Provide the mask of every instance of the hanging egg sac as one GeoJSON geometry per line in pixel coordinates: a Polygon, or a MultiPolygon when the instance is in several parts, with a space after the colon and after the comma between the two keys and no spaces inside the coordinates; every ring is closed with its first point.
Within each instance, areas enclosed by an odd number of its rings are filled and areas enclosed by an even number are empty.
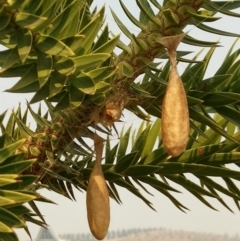
{"type": "Polygon", "coordinates": [[[181,79],[178,73],[177,66],[176,51],[177,47],[181,40],[184,35],[178,35],[176,36],[166,37],[161,39],[160,43],[168,49],[168,53],[171,65],[170,73],[166,90],[163,100],[162,107],[162,124],[161,128],[163,144],[168,154],[174,157],[178,156],[185,150],[189,137],[189,116],[188,105],[185,90],[181,79]]]}
{"type": "Polygon", "coordinates": [[[94,140],[95,144],[96,160],[90,176],[89,183],[88,183],[86,203],[87,205],[87,214],[88,222],[91,232],[96,239],[101,240],[106,236],[108,229],[110,221],[110,215],[109,194],[108,190],[102,169],[101,165],[103,145],[103,141],[100,137],[95,134],[94,140]]]}
{"type": "Polygon", "coordinates": [[[188,106],[185,91],[180,77],[177,72],[176,68],[172,68],[170,74],[166,91],[163,101],[162,106],[162,129],[161,127],[163,144],[167,152],[173,157],[178,156],[185,150],[189,137],[189,119],[188,106]]]}

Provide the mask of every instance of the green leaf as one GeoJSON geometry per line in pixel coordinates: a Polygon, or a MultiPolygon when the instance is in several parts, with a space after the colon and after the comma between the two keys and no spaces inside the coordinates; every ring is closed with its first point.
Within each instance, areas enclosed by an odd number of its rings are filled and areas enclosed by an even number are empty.
{"type": "Polygon", "coordinates": [[[110,54],[106,53],[94,53],[96,54],[91,54],[87,55],[87,54],[85,55],[72,58],[73,62],[75,63],[76,69],[77,70],[93,69],[96,68],[101,65],[104,61],[110,57],[110,54]]]}
{"type": "Polygon", "coordinates": [[[46,54],[60,56],[65,56],[67,57],[75,55],[75,53],[66,45],[61,41],[53,37],[46,35],[39,35],[37,40],[35,43],[35,47],[42,52],[46,54]]]}
{"type": "Polygon", "coordinates": [[[184,151],[180,156],[176,157],[172,157],[168,159],[169,162],[173,162],[190,163],[196,163],[203,159],[216,153],[217,152],[222,151],[220,150],[226,146],[223,144],[214,144],[216,145],[199,146],[199,147],[184,151]]]}
{"type": "Polygon", "coordinates": [[[110,26],[106,25],[104,27],[98,35],[99,35],[97,39],[96,40],[95,42],[94,40],[94,46],[92,47],[92,51],[94,51],[103,45],[111,39],[109,36],[110,30],[109,32],[109,27],[110,26]]]}
{"type": "Polygon", "coordinates": [[[29,29],[33,31],[45,22],[48,19],[45,17],[37,16],[32,14],[21,12],[17,12],[15,15],[15,21],[17,25],[23,28],[25,28],[29,29]]]}
{"type": "Polygon", "coordinates": [[[8,211],[9,211],[15,214],[16,215],[21,215],[29,213],[31,213],[31,210],[25,206],[23,205],[19,205],[12,207],[8,207],[8,211]]]}
{"type": "Polygon", "coordinates": [[[46,223],[43,216],[42,215],[34,201],[31,201],[28,203],[31,208],[32,208],[37,215],[43,222],[44,223],[46,223]]]}
{"type": "MultiPolygon", "coordinates": [[[[50,102],[59,102],[68,91],[66,87],[63,88],[63,89],[54,95],[49,95],[51,96],[47,98],[48,103],[47,101],[48,105],[49,103],[50,102]]],[[[53,109],[53,105],[51,105],[51,110],[53,109]]]]}
{"type": "Polygon", "coordinates": [[[69,94],[67,91],[64,91],[62,94],[61,92],[60,99],[57,104],[54,108],[53,111],[56,112],[67,108],[70,107],[70,103],[69,94]]]}
{"type": "MultiPolygon", "coordinates": [[[[13,229],[7,225],[3,223],[0,221],[0,233],[13,233],[13,229]]],[[[0,238],[3,238],[1,236],[0,234],[0,238]]]]}
{"type": "MultiPolygon", "coordinates": [[[[143,153],[143,151],[145,147],[147,141],[146,136],[150,135],[149,134],[149,132],[151,127],[149,124],[144,130],[140,126],[139,131],[139,136],[138,134],[135,141],[134,139],[134,145],[133,143],[132,151],[138,151],[140,156],[143,157],[145,157],[142,155],[146,153],[143,153]]],[[[142,124],[144,124],[143,122],[142,124]]]]}
{"type": "MultiPolygon", "coordinates": [[[[92,47],[93,41],[95,41],[97,35],[102,26],[103,25],[105,8],[103,6],[91,19],[91,21],[85,26],[81,30],[78,34],[83,35],[86,37],[82,43],[83,48],[84,46],[84,52],[85,54],[89,53],[92,47]]],[[[89,15],[88,11],[87,13],[86,11],[85,14],[89,15]]],[[[89,17],[87,17],[88,22],[89,21],[89,17]]]]}
{"type": "Polygon", "coordinates": [[[130,12],[127,7],[123,4],[122,0],[118,1],[120,2],[122,8],[127,16],[130,21],[131,19],[131,22],[141,29],[142,29],[142,30],[146,28],[146,26],[136,19],[130,12]]]}
{"type": "Polygon", "coordinates": [[[19,176],[15,174],[16,175],[11,175],[11,176],[7,174],[3,175],[5,174],[2,174],[0,180],[0,187],[2,187],[6,185],[18,182],[18,181],[14,179],[17,177],[19,176]]]}
{"type": "Polygon", "coordinates": [[[109,195],[113,196],[114,200],[117,200],[115,201],[119,204],[123,203],[122,202],[115,186],[114,183],[110,182],[108,187],[110,191],[111,194],[109,195]]]}
{"type": "Polygon", "coordinates": [[[189,210],[188,208],[183,205],[176,199],[167,191],[163,189],[161,191],[162,194],[169,198],[176,207],[180,210],[185,213],[185,210],[189,210]]]}
{"type": "Polygon", "coordinates": [[[32,195],[25,194],[20,192],[5,190],[0,190],[0,206],[6,206],[12,204],[20,204],[28,202],[34,199],[36,199],[36,196],[32,195]]]}
{"type": "Polygon", "coordinates": [[[147,0],[139,1],[139,0],[137,1],[138,7],[139,7],[141,11],[140,10],[140,15],[139,19],[142,24],[147,25],[149,21],[151,21],[156,24],[159,25],[159,22],[155,22],[158,21],[154,18],[156,18],[154,13],[150,5],[147,0]]]}
{"type": "Polygon", "coordinates": [[[59,73],[65,75],[69,75],[73,73],[74,73],[74,72],[76,68],[75,64],[74,64],[73,60],[63,56],[60,58],[55,62],[54,61],[54,66],[59,73]]]}
{"type": "Polygon", "coordinates": [[[84,99],[85,94],[73,85],[70,86],[69,94],[71,107],[75,108],[76,107],[80,106],[84,99]]]}
{"type": "Polygon", "coordinates": [[[20,58],[19,53],[18,55],[18,50],[17,45],[15,48],[11,49],[10,49],[6,51],[7,55],[3,64],[1,67],[3,67],[0,69],[0,73],[4,72],[7,69],[13,66],[20,58]]]}
{"type": "MultiPolygon", "coordinates": [[[[5,143],[6,134],[4,134],[0,136],[0,148],[3,148],[5,143]]],[[[0,122],[2,122],[2,119],[0,114],[0,122]]]]}
{"type": "Polygon", "coordinates": [[[134,165],[136,166],[132,166],[128,168],[125,172],[126,175],[130,176],[139,177],[147,175],[154,173],[155,173],[160,169],[162,168],[158,166],[148,165],[134,165]]]}
{"type": "Polygon", "coordinates": [[[5,133],[10,135],[10,136],[14,134],[15,125],[16,125],[14,112],[12,112],[7,122],[6,126],[4,130],[5,133]]]}
{"type": "Polygon", "coordinates": [[[37,12],[38,9],[44,5],[42,1],[38,1],[25,0],[19,0],[21,1],[16,0],[15,1],[15,2],[19,2],[20,3],[22,1],[26,2],[24,3],[29,3],[26,5],[28,6],[24,6],[24,11],[29,12],[37,12]],[[29,4],[30,1],[31,1],[31,4],[29,4]]]}
{"type": "Polygon", "coordinates": [[[193,98],[193,97],[187,95],[187,98],[188,106],[200,105],[201,104],[205,101],[202,100],[197,98],[193,98]]]}
{"type": "Polygon", "coordinates": [[[96,90],[96,87],[94,82],[91,77],[86,74],[82,73],[77,77],[73,75],[70,78],[70,82],[78,89],[84,93],[87,94],[94,94],[96,90]]]}
{"type": "Polygon", "coordinates": [[[132,77],[134,74],[134,68],[130,64],[126,62],[122,62],[122,65],[121,63],[120,67],[122,70],[122,75],[128,77],[132,77]]]}
{"type": "Polygon", "coordinates": [[[127,53],[127,54],[132,55],[132,51],[130,47],[125,45],[119,38],[118,44],[117,42],[117,47],[121,49],[127,53]]]}
{"type": "Polygon", "coordinates": [[[231,2],[225,2],[225,4],[220,4],[223,3],[224,3],[224,1],[219,4],[218,0],[217,2],[216,0],[216,5],[214,0],[214,2],[208,0],[208,1],[205,2],[205,6],[207,9],[209,5],[210,7],[210,9],[224,14],[227,15],[235,17],[240,17],[240,14],[239,14],[235,12],[229,11],[227,10],[231,10],[239,7],[239,5],[236,6],[236,4],[239,4],[239,1],[233,1],[232,5],[231,2]],[[235,2],[237,3],[234,3],[235,2]]]}
{"type": "Polygon", "coordinates": [[[6,90],[7,92],[18,93],[27,93],[36,92],[39,88],[39,82],[37,81],[32,81],[34,82],[30,83],[23,87],[18,89],[13,88],[6,90]]]}
{"type": "Polygon", "coordinates": [[[94,95],[90,95],[89,98],[92,103],[96,105],[100,106],[104,104],[106,100],[106,95],[102,93],[95,93],[94,95]]]}
{"type": "MultiPolygon", "coordinates": [[[[194,190],[187,190],[192,194],[200,201],[210,208],[216,211],[219,211],[216,209],[211,205],[210,204],[210,203],[205,200],[202,196],[202,195],[197,192],[194,190]]],[[[216,195],[217,197],[217,194],[216,195]]]]}
{"type": "MultiPolygon", "coordinates": [[[[166,152],[164,147],[161,147],[149,153],[148,154],[143,160],[144,160],[144,164],[149,165],[147,164],[153,165],[157,165],[169,156],[167,152],[166,152]]],[[[140,161],[141,163],[143,162],[141,161],[140,161]]]]}
{"type": "Polygon", "coordinates": [[[162,9],[162,7],[157,0],[150,0],[150,1],[154,6],[160,10],[162,9]]]}
{"type": "Polygon", "coordinates": [[[229,178],[225,178],[227,177],[223,178],[223,179],[225,182],[230,191],[237,194],[239,197],[240,195],[240,191],[234,182],[229,178]]]}
{"type": "Polygon", "coordinates": [[[69,48],[71,48],[72,51],[76,53],[79,51],[80,51],[84,48],[83,41],[85,40],[85,36],[83,35],[76,35],[72,36],[62,39],[62,42],[66,44],[69,48]]]}
{"type": "MultiPolygon", "coordinates": [[[[202,83],[202,79],[204,74],[205,64],[207,64],[202,62],[194,65],[193,66],[189,65],[188,66],[182,75],[181,78],[183,82],[183,83],[187,83],[188,86],[184,86],[186,90],[187,91],[191,85],[198,83],[200,80],[202,83]]],[[[196,98],[198,97],[196,96],[192,96],[196,98]]]]}
{"type": "MultiPolygon", "coordinates": [[[[201,147],[202,146],[216,144],[220,143],[220,141],[222,137],[218,132],[216,132],[209,128],[209,129],[204,128],[203,132],[201,132],[201,129],[198,128],[197,131],[200,135],[198,136],[196,141],[193,144],[191,148],[201,147]],[[200,132],[198,131],[200,130],[200,132]]],[[[221,120],[217,122],[223,129],[227,126],[228,123],[229,122],[224,119],[221,119],[221,120]]],[[[200,125],[203,127],[204,127],[204,125],[200,125]]],[[[195,127],[194,129],[196,129],[195,127]]]]}
{"type": "MultiPolygon", "coordinates": [[[[39,26],[35,28],[35,31],[41,31],[39,32],[45,31],[52,27],[51,22],[54,18],[61,7],[62,2],[61,1],[53,0],[49,2],[42,2],[41,6],[40,7],[36,13],[38,15],[42,15],[40,16],[46,17],[46,21],[41,24],[39,24],[39,26]]],[[[37,11],[34,9],[33,11],[33,7],[37,5],[34,4],[32,3],[26,7],[28,7],[28,12],[33,12],[37,11]]]]}
{"type": "Polygon", "coordinates": [[[65,75],[60,74],[59,72],[55,70],[50,77],[50,88],[49,86],[50,90],[49,89],[50,93],[49,95],[52,96],[56,95],[58,93],[63,89],[64,85],[65,84],[67,80],[67,76],[65,75]]]}
{"type": "Polygon", "coordinates": [[[150,21],[151,21],[157,25],[161,27],[161,21],[154,13],[152,9],[150,3],[149,5],[149,1],[145,0],[138,0],[136,1],[138,6],[141,10],[141,12],[145,14],[145,16],[147,16],[149,20],[150,21]]]}
{"type": "Polygon", "coordinates": [[[232,45],[227,54],[224,60],[223,61],[223,62],[219,68],[216,73],[216,75],[223,75],[227,73],[232,74],[233,74],[233,72],[229,72],[229,71],[233,65],[233,63],[235,63],[239,55],[240,51],[240,49],[238,49],[234,52],[232,54],[233,49],[237,43],[238,42],[237,40],[239,39],[236,39],[235,43],[232,45]]]}
{"type": "Polygon", "coordinates": [[[220,184],[207,177],[201,176],[196,175],[201,181],[203,184],[211,186],[212,188],[216,189],[221,192],[235,199],[240,200],[240,196],[237,195],[233,193],[225,188],[220,184]]]}
{"type": "Polygon", "coordinates": [[[205,95],[209,93],[210,92],[217,91],[218,87],[220,87],[224,85],[224,84],[230,80],[231,80],[232,76],[231,74],[225,74],[223,75],[217,75],[210,77],[212,78],[205,79],[203,84],[202,85],[203,88],[205,92],[205,95]]]}
{"type": "Polygon", "coordinates": [[[129,143],[130,137],[131,139],[131,133],[132,127],[131,125],[125,133],[122,132],[124,132],[124,128],[122,128],[122,130],[120,134],[119,143],[118,153],[117,158],[117,162],[121,159],[126,155],[126,153],[129,143]]]}
{"type": "Polygon", "coordinates": [[[21,136],[24,137],[29,138],[29,136],[34,137],[36,136],[35,132],[34,132],[25,124],[26,122],[25,123],[17,117],[16,113],[13,113],[14,117],[14,122],[15,120],[17,124],[19,128],[18,127],[20,134],[21,132],[21,136]]]}
{"type": "Polygon", "coordinates": [[[93,53],[107,53],[111,54],[114,49],[116,46],[119,39],[120,34],[119,36],[118,34],[118,36],[116,36],[110,40],[108,41],[104,44],[100,46],[100,47],[93,51],[93,53]]]}
{"type": "Polygon", "coordinates": [[[16,9],[21,8],[22,8],[27,5],[30,1],[31,0],[7,0],[7,2],[11,7],[16,9]]]}
{"type": "Polygon", "coordinates": [[[52,26],[50,33],[50,35],[56,38],[61,39],[70,36],[76,32],[78,23],[77,19],[79,16],[79,11],[84,4],[84,2],[82,1],[74,0],[70,2],[67,6],[61,13],[56,16],[52,22],[52,26]]]}
{"type": "Polygon", "coordinates": [[[130,181],[127,181],[123,179],[118,179],[113,182],[116,183],[118,185],[127,189],[132,193],[144,201],[151,209],[155,210],[152,206],[152,205],[138,190],[134,187],[130,181]]]}
{"type": "Polygon", "coordinates": [[[4,162],[7,158],[11,156],[17,149],[21,147],[26,140],[27,139],[23,139],[21,140],[20,140],[12,144],[7,146],[8,147],[2,148],[0,150],[0,164],[4,162]]]}
{"type": "Polygon", "coordinates": [[[170,24],[175,25],[175,24],[179,24],[180,22],[180,20],[178,16],[172,9],[168,8],[166,9],[165,9],[162,11],[163,13],[164,18],[168,20],[170,24]]]}
{"type": "Polygon", "coordinates": [[[236,142],[236,138],[235,140],[232,136],[229,136],[225,130],[221,128],[218,124],[211,119],[201,114],[192,108],[189,109],[190,115],[190,117],[195,120],[199,122],[207,125],[215,131],[221,135],[234,142],[236,142]]]}
{"type": "Polygon", "coordinates": [[[36,160],[35,159],[31,159],[29,160],[23,161],[15,163],[3,165],[4,166],[0,166],[0,174],[12,173],[13,174],[19,174],[31,166],[36,160]]]}
{"type": "Polygon", "coordinates": [[[113,164],[116,156],[117,151],[119,144],[117,144],[112,148],[110,147],[110,143],[109,136],[107,136],[106,146],[105,155],[105,163],[108,164],[113,164]]]}
{"type": "Polygon", "coordinates": [[[240,172],[228,169],[224,167],[217,167],[199,164],[178,163],[177,163],[162,163],[158,166],[162,167],[156,173],[166,175],[171,174],[188,173],[192,173],[197,175],[206,176],[215,176],[228,177],[235,178],[239,177],[240,172]]]}
{"type": "Polygon", "coordinates": [[[200,194],[206,195],[212,197],[217,197],[211,193],[203,188],[196,184],[190,180],[181,175],[177,174],[175,175],[167,175],[167,178],[176,183],[180,185],[189,191],[195,191],[199,193],[200,194]]]}
{"type": "Polygon", "coordinates": [[[155,97],[153,96],[148,92],[142,88],[141,88],[140,84],[137,84],[133,82],[131,85],[131,91],[135,94],[143,97],[148,98],[154,99],[155,97]]]}
{"type": "Polygon", "coordinates": [[[49,84],[47,81],[45,84],[38,89],[32,98],[30,102],[32,104],[40,101],[46,99],[49,95],[50,90],[49,89],[49,84]]]}
{"type": "Polygon", "coordinates": [[[18,53],[22,63],[24,63],[26,60],[31,50],[32,46],[32,32],[27,29],[19,29],[18,32],[18,46],[17,44],[18,49],[18,53]]]}
{"type": "MultiPolygon", "coordinates": [[[[20,92],[26,93],[24,92],[29,92],[37,90],[39,86],[37,73],[37,69],[35,65],[32,65],[25,73],[21,79],[11,88],[6,90],[8,92],[18,93],[18,92],[22,93],[20,92]]],[[[11,70],[14,71],[14,70],[15,69],[11,70]]]]}
{"type": "Polygon", "coordinates": [[[202,160],[201,163],[205,164],[214,165],[221,165],[233,163],[239,162],[238,161],[240,157],[240,152],[230,152],[228,153],[215,153],[215,154],[210,156],[207,158],[202,160]]]}
{"type": "Polygon", "coordinates": [[[15,241],[19,241],[18,237],[17,236],[14,232],[10,233],[0,233],[0,237],[2,240],[15,241]]]}
{"type": "Polygon", "coordinates": [[[121,22],[121,21],[114,12],[110,7],[110,9],[111,13],[114,19],[114,20],[123,33],[130,39],[132,38],[131,32],[130,32],[123,22],[121,22]]]}
{"type": "Polygon", "coordinates": [[[122,178],[123,176],[114,172],[109,171],[105,171],[107,172],[104,172],[104,176],[107,181],[113,182],[118,179],[122,178]]]}
{"type": "Polygon", "coordinates": [[[151,153],[153,149],[157,139],[159,137],[160,133],[160,123],[161,125],[160,119],[157,119],[152,125],[148,133],[144,147],[143,151],[142,152],[141,157],[145,157],[146,156],[150,153],[151,153]]]}
{"type": "Polygon", "coordinates": [[[114,168],[114,169],[117,173],[121,173],[128,169],[132,164],[133,161],[136,156],[137,152],[132,152],[126,155],[121,157],[117,162],[114,168]]]}
{"type": "Polygon", "coordinates": [[[110,84],[107,83],[103,81],[99,81],[95,86],[98,93],[105,93],[109,91],[111,87],[110,84]]]}
{"type": "Polygon", "coordinates": [[[193,20],[194,24],[195,25],[200,29],[205,31],[208,32],[213,33],[219,35],[234,37],[240,37],[240,34],[234,33],[229,32],[220,30],[219,29],[210,27],[206,25],[202,24],[197,21],[193,20]]]}
{"type": "Polygon", "coordinates": [[[162,182],[156,178],[155,178],[148,176],[144,176],[146,177],[138,177],[139,181],[149,184],[149,185],[157,190],[161,191],[161,189],[165,189],[171,191],[178,192],[179,194],[179,191],[167,184],[162,182]]]}
{"type": "MultiPolygon", "coordinates": [[[[38,176],[32,175],[25,175],[23,176],[19,176],[16,180],[16,182],[11,184],[5,185],[5,187],[4,188],[12,190],[22,190],[29,187],[31,185],[38,179],[38,176]]],[[[32,196],[33,197],[34,195],[29,195],[25,198],[30,198],[30,196],[32,196]]],[[[36,197],[34,198],[33,199],[37,198],[36,197]]],[[[28,202],[27,200],[26,202],[28,202]]]]}
{"type": "Polygon", "coordinates": [[[220,92],[216,93],[209,93],[207,94],[203,97],[204,105],[213,107],[218,106],[222,106],[237,103],[235,102],[240,102],[240,94],[236,93],[223,92],[220,92]]]}
{"type": "Polygon", "coordinates": [[[234,124],[238,126],[240,126],[240,111],[238,111],[230,107],[226,106],[222,106],[220,107],[214,107],[215,110],[222,116],[234,124]]]}
{"type": "Polygon", "coordinates": [[[38,78],[40,86],[41,87],[47,82],[51,73],[53,64],[52,57],[51,55],[46,54],[42,52],[38,52],[37,65],[37,70],[38,78]]]}
{"type": "MultiPolygon", "coordinates": [[[[201,14],[195,13],[193,12],[191,7],[187,8],[186,9],[189,14],[190,13],[191,16],[195,19],[200,22],[210,22],[215,21],[221,19],[221,17],[215,17],[210,15],[211,13],[210,11],[210,14],[204,14],[206,13],[202,11],[202,12],[199,13],[201,14]]],[[[218,8],[217,11],[219,10],[218,8]]]]}
{"type": "MultiPolygon", "coordinates": [[[[21,77],[26,74],[26,73],[32,66],[32,64],[22,64],[24,65],[20,65],[14,66],[5,70],[2,73],[0,70],[0,76],[3,77],[21,77]]],[[[5,51],[1,51],[0,54],[0,56],[3,56],[6,55],[2,53],[5,51]]]]}
{"type": "Polygon", "coordinates": [[[185,35],[185,36],[182,41],[183,43],[195,46],[206,47],[219,46],[218,43],[220,42],[216,41],[218,42],[205,41],[194,38],[188,35],[185,35]]]}
{"type": "Polygon", "coordinates": [[[214,5],[216,5],[213,7],[217,6],[217,10],[224,8],[223,9],[231,10],[235,9],[239,7],[239,2],[240,2],[239,0],[236,0],[232,1],[214,1],[214,5]]]}
{"type": "Polygon", "coordinates": [[[12,213],[8,211],[7,210],[0,207],[0,212],[1,222],[10,227],[15,228],[21,228],[26,226],[26,224],[18,217],[12,213]]]}
{"type": "Polygon", "coordinates": [[[2,30],[6,28],[8,26],[11,19],[11,16],[9,15],[1,15],[0,18],[0,30],[2,30]]]}

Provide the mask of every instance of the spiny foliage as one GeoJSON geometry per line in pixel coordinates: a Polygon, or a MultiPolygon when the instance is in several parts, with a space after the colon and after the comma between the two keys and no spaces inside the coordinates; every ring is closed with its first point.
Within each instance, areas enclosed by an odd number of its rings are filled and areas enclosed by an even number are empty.
{"type": "Polygon", "coordinates": [[[0,77],[8,78],[19,77],[17,83],[7,91],[14,93],[34,93],[25,113],[19,108],[7,117],[5,112],[1,116],[1,129],[2,133],[0,155],[3,172],[8,182],[21,182],[20,186],[11,184],[1,187],[11,205],[2,206],[2,211],[9,215],[0,215],[1,240],[18,240],[12,228],[23,227],[27,230],[25,221],[30,221],[44,226],[44,220],[33,200],[48,201],[35,192],[40,188],[45,187],[74,200],[73,188],[86,190],[95,158],[91,146],[86,143],[86,138],[93,138],[95,130],[105,135],[106,139],[105,152],[105,163],[102,165],[110,196],[120,204],[121,200],[116,186],[124,187],[145,202],[150,208],[154,207],[138,189],[148,192],[145,185],[149,185],[169,198],[181,211],[188,209],[174,197],[173,192],[180,192],[168,182],[169,180],[182,186],[208,207],[215,209],[203,196],[215,198],[226,208],[231,209],[219,195],[222,193],[232,198],[239,209],[240,191],[237,184],[239,180],[239,148],[240,86],[238,82],[240,76],[239,65],[239,49],[233,51],[234,44],[220,66],[210,78],[205,78],[206,71],[213,54],[219,43],[194,38],[187,34],[182,42],[190,45],[208,47],[207,53],[200,60],[198,52],[192,59],[188,59],[189,51],[177,51],[177,60],[188,63],[181,76],[187,96],[191,128],[190,138],[185,152],[180,157],[171,157],[166,153],[159,135],[161,120],[161,106],[167,83],[170,66],[169,61],[159,67],[159,61],[166,60],[167,56],[166,51],[160,40],[162,37],[181,34],[186,26],[192,25],[202,30],[215,34],[238,37],[239,33],[231,33],[210,27],[211,22],[219,20],[219,13],[235,17],[238,21],[240,16],[235,10],[240,7],[240,1],[178,0],[165,1],[161,4],[155,0],[135,0],[141,14],[138,19],[132,15],[121,0],[120,3],[126,15],[140,30],[137,36],[133,35],[116,14],[112,11],[113,17],[120,29],[130,39],[130,45],[126,45],[116,36],[111,35],[108,27],[104,22],[104,7],[99,10],[90,8],[92,0],[54,0],[50,1],[18,0],[0,0],[0,43],[7,48],[0,52],[0,77]],[[145,120],[131,137],[132,128],[121,132],[118,143],[113,147],[110,142],[111,127],[121,116],[125,108],[145,120]],[[30,104],[45,101],[48,111],[42,114],[41,105],[38,110],[33,110],[30,104]],[[32,116],[37,126],[35,131],[28,127],[27,116],[32,116]],[[192,173],[200,182],[193,182],[185,173],[192,173]],[[225,185],[221,185],[215,181],[214,177],[220,177],[225,185]],[[24,208],[24,203],[29,203],[34,212],[24,208]],[[114,51],[117,46],[123,52],[118,56],[114,51]],[[148,121],[154,117],[159,118],[152,123],[148,121]],[[33,215],[39,216],[41,221],[33,219],[33,215]],[[14,196],[22,199],[10,196],[9,191],[15,192],[14,196]],[[140,80],[135,80],[140,74],[144,74],[140,80]],[[24,210],[19,214],[14,208],[24,210]],[[227,164],[235,164],[234,168],[227,164]],[[11,157],[11,162],[6,161],[11,157]],[[3,219],[9,216],[8,220],[3,219]]]}
{"type": "Polygon", "coordinates": [[[41,226],[45,226],[46,224],[41,214],[36,206],[35,201],[42,201],[51,203],[52,202],[38,194],[34,188],[36,182],[38,178],[38,176],[30,174],[24,174],[24,171],[29,168],[37,160],[28,158],[24,158],[24,153],[19,151],[26,140],[22,139],[6,146],[7,140],[7,134],[0,136],[0,186],[0,211],[1,215],[0,222],[0,240],[18,240],[13,228],[24,228],[29,235],[30,235],[27,227],[26,220],[41,226]],[[25,203],[29,203],[30,209],[23,205],[25,203]],[[36,216],[40,216],[40,220],[35,218],[36,216]]]}

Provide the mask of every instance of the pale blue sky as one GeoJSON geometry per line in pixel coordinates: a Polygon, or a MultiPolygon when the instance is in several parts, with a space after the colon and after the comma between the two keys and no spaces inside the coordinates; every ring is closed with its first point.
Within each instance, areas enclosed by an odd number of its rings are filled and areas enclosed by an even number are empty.
{"type": "MultiPolygon", "coordinates": [[[[122,198],[123,204],[120,206],[111,200],[111,217],[110,230],[124,229],[140,227],[144,228],[151,227],[162,227],[172,229],[177,229],[218,233],[227,233],[231,235],[240,234],[238,223],[239,223],[240,214],[234,206],[233,201],[226,198],[236,214],[231,213],[225,209],[215,201],[208,199],[216,208],[220,210],[219,212],[214,211],[206,207],[183,189],[183,194],[178,194],[174,196],[185,204],[191,210],[185,214],[180,211],[164,196],[156,192],[150,188],[147,188],[154,194],[154,198],[144,193],[154,205],[157,212],[153,211],[149,208],[139,199],[121,188],[118,188],[122,198]]],[[[48,223],[56,233],[60,234],[67,233],[80,233],[89,231],[87,220],[85,202],[85,193],[75,192],[77,198],[77,202],[73,202],[54,193],[46,191],[42,194],[51,199],[59,205],[39,204],[39,207],[44,215],[48,223]]],[[[1,112],[7,108],[13,108],[20,102],[24,103],[26,99],[30,99],[30,95],[25,95],[5,93],[1,91],[13,86],[14,80],[9,81],[0,81],[0,91],[1,99],[5,102],[0,107],[1,112]]],[[[107,10],[110,5],[121,19],[127,25],[129,30],[137,35],[139,29],[132,25],[125,17],[117,0],[97,0],[98,7],[105,3],[107,10]]],[[[234,32],[236,27],[233,19],[229,18],[229,21],[220,22],[215,26],[234,32]]],[[[211,63],[210,70],[219,63],[218,61],[224,57],[223,53],[228,49],[224,47],[218,50],[216,54],[215,61],[211,63]]],[[[138,10],[135,1],[124,0],[132,14],[138,16],[138,10]]],[[[120,32],[117,28],[112,17],[108,12],[106,21],[116,35],[120,32]]],[[[210,35],[203,35],[195,28],[190,28],[190,32],[196,36],[197,32],[200,38],[204,38],[210,35]]],[[[35,238],[40,227],[30,225],[30,231],[35,238]]],[[[221,37],[222,46],[228,46],[233,39],[221,37]]],[[[21,241],[29,240],[27,236],[23,231],[19,232],[21,241]]],[[[129,115],[128,124],[131,124],[137,118],[133,115],[129,115]]],[[[220,37],[211,35],[211,40],[216,40],[220,37]]],[[[180,64],[179,68],[185,66],[180,64]]],[[[126,37],[122,39],[126,42],[126,37]]]]}

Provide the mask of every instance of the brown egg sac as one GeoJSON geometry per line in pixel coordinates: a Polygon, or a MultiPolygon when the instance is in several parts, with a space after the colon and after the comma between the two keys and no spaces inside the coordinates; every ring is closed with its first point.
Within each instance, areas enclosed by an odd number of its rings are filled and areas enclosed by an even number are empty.
{"type": "Polygon", "coordinates": [[[89,226],[91,231],[93,235],[96,239],[101,240],[106,236],[108,230],[110,219],[110,215],[109,194],[108,189],[105,180],[101,165],[103,145],[103,141],[100,137],[95,134],[95,140],[96,161],[93,168],[89,181],[87,191],[87,200],[86,198],[87,206],[87,214],[89,226]]]}
{"type": "Polygon", "coordinates": [[[177,69],[176,50],[178,45],[182,39],[186,34],[182,34],[177,36],[165,37],[159,40],[160,43],[168,49],[168,53],[171,64],[171,68],[165,95],[163,99],[162,108],[162,128],[161,126],[163,144],[167,152],[173,157],[178,156],[185,150],[189,137],[189,116],[188,105],[185,90],[181,79],[178,73],[177,69]]]}
{"type": "Polygon", "coordinates": [[[188,106],[185,91],[180,77],[177,72],[176,68],[172,68],[170,74],[166,91],[163,101],[162,106],[162,129],[161,127],[162,134],[162,138],[164,146],[166,150],[170,155],[174,157],[179,155],[185,150],[189,137],[189,117],[188,106]]]}

